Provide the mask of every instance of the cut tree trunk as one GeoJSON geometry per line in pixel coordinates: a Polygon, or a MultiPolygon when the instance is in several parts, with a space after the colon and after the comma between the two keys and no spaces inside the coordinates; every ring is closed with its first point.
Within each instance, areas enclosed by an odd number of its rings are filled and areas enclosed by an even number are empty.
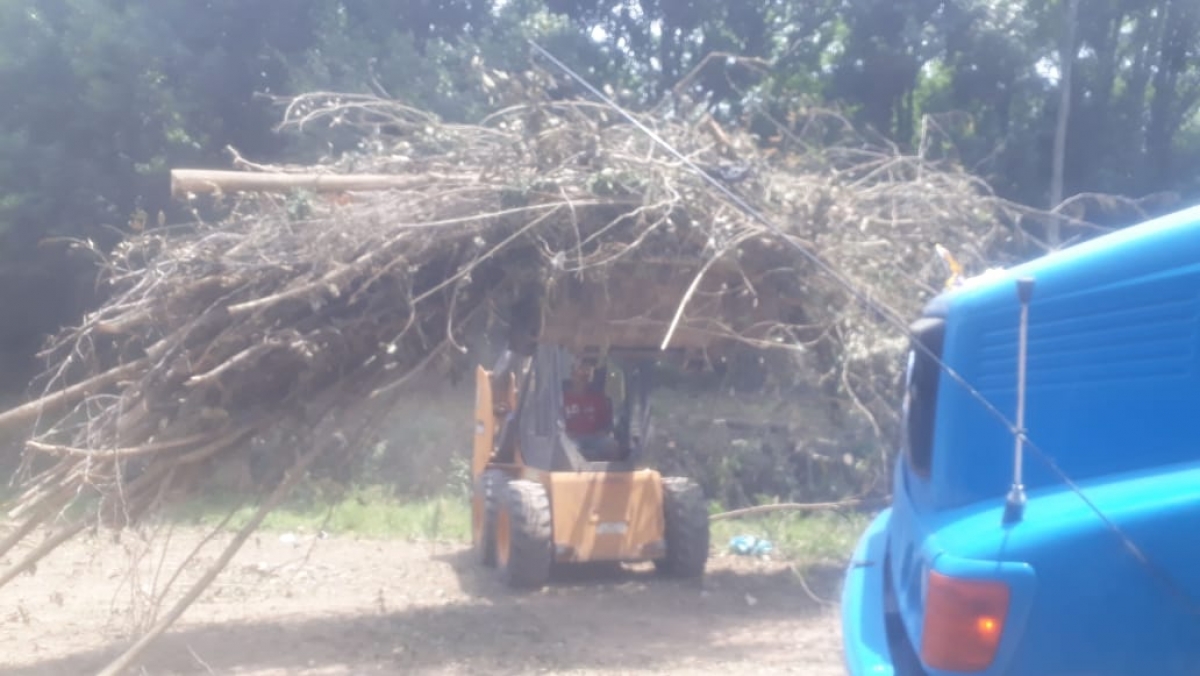
{"type": "Polygon", "coordinates": [[[405,175],[369,174],[266,173],[212,170],[176,169],[171,171],[171,193],[176,199],[191,194],[246,192],[287,192],[300,189],[318,192],[372,191],[420,187],[445,178],[436,174],[405,175]]]}

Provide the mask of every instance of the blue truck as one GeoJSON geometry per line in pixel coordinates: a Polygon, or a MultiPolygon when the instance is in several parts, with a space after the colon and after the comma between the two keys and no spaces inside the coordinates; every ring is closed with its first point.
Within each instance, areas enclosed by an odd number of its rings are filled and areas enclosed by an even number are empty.
{"type": "Polygon", "coordinates": [[[931,300],[911,326],[905,390],[903,438],[894,469],[892,500],[861,536],[847,569],[841,600],[844,658],[851,675],[1019,674],[1023,675],[1200,674],[1200,206],[1134,225],[994,274],[976,278],[931,300]]]}

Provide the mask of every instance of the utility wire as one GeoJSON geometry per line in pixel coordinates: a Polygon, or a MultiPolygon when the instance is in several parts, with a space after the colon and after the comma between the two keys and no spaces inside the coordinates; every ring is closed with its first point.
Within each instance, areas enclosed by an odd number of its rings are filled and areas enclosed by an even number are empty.
{"type": "Polygon", "coordinates": [[[592,85],[588,81],[533,40],[527,40],[528,44],[538,53],[660,146],[664,150],[718,191],[745,214],[761,224],[844,287],[867,308],[883,317],[907,336],[913,346],[935,362],[941,371],[962,387],[1012,434],[1023,436],[1025,445],[1066,485],[1070,488],[1122,543],[1131,554],[1168,588],[1189,614],[1200,618],[1200,607],[1186,590],[1167,572],[1150,560],[1131,538],[1097,506],[1071,478],[1037,445],[989,400],[921,341],[915,337],[905,321],[892,309],[877,301],[813,252],[809,250],[730,188],[707,172],[634,116],[592,85]]]}

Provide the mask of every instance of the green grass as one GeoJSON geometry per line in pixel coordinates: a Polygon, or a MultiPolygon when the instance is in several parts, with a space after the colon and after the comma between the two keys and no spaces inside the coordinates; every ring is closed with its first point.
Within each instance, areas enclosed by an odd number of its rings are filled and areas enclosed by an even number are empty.
{"type": "MultiPolygon", "coordinates": [[[[402,500],[381,489],[372,487],[355,489],[339,499],[298,499],[285,503],[268,515],[260,528],[269,532],[301,531],[310,533],[324,528],[328,533],[386,539],[404,539],[426,541],[470,541],[470,518],[469,503],[462,498],[449,496],[416,500],[402,500]]],[[[234,500],[226,496],[210,496],[171,507],[166,516],[176,523],[215,526],[228,515],[235,506],[234,500]]],[[[256,509],[256,505],[246,505],[238,508],[227,527],[235,530],[248,522],[256,509]]]]}
{"type": "MultiPolygon", "coordinates": [[[[466,498],[451,496],[407,501],[378,488],[358,488],[337,499],[301,499],[285,504],[268,515],[261,529],[270,532],[314,532],[323,528],[332,534],[384,539],[404,539],[416,541],[470,542],[470,510],[466,498]]],[[[860,514],[796,514],[780,513],[712,522],[712,544],[714,553],[727,552],[730,539],[740,534],[769,539],[773,546],[772,558],[806,562],[845,561],[871,517],[860,514]]],[[[166,516],[177,523],[214,526],[229,514],[234,504],[232,499],[222,496],[211,496],[172,507],[166,516]]],[[[254,505],[248,505],[238,509],[227,528],[236,529],[245,524],[254,512],[254,505]]]]}
{"type": "Polygon", "coordinates": [[[731,538],[742,535],[748,535],[769,540],[773,545],[772,558],[807,562],[843,562],[850,556],[856,542],[869,523],[870,515],[853,513],[841,515],[832,513],[798,514],[779,513],[712,522],[712,543],[715,551],[727,551],[731,538]]]}

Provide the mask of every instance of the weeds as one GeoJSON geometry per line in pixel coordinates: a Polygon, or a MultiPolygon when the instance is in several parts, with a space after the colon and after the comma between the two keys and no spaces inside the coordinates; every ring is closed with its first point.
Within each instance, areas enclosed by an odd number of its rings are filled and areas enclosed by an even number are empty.
{"type": "Polygon", "coordinates": [[[847,559],[856,541],[868,524],[871,515],[856,513],[821,513],[817,514],[773,514],[737,520],[717,521],[712,524],[712,542],[715,552],[727,551],[730,540],[738,535],[750,535],[769,540],[773,546],[772,558],[807,563],[843,562],[847,559]]]}
{"type": "MultiPolygon", "coordinates": [[[[468,542],[470,537],[470,519],[469,504],[457,497],[441,496],[408,500],[398,498],[385,487],[356,487],[337,498],[325,499],[314,497],[293,500],[282,505],[268,516],[261,527],[265,531],[315,531],[324,528],[332,534],[388,539],[403,539],[419,541],[468,542]]],[[[212,495],[176,505],[166,516],[176,522],[213,527],[229,512],[233,505],[232,498],[224,495],[212,495]]],[[[226,528],[237,529],[253,514],[253,506],[245,506],[236,513],[226,528]]]]}
{"type": "MultiPolygon", "coordinates": [[[[325,527],[331,534],[371,538],[466,544],[470,542],[470,508],[468,500],[455,492],[435,497],[410,499],[399,497],[386,487],[357,487],[335,499],[312,497],[284,504],[267,517],[262,527],[263,531],[282,532],[294,531],[313,532],[325,527]]],[[[714,555],[726,551],[731,538],[745,533],[770,540],[774,546],[773,558],[808,563],[844,561],[869,520],[869,514],[775,514],[729,521],[720,521],[712,523],[712,543],[714,555]]],[[[232,510],[232,497],[210,496],[177,505],[167,516],[175,522],[213,527],[232,510]]],[[[226,527],[231,530],[239,529],[253,512],[253,506],[245,506],[236,513],[226,527]]]]}

